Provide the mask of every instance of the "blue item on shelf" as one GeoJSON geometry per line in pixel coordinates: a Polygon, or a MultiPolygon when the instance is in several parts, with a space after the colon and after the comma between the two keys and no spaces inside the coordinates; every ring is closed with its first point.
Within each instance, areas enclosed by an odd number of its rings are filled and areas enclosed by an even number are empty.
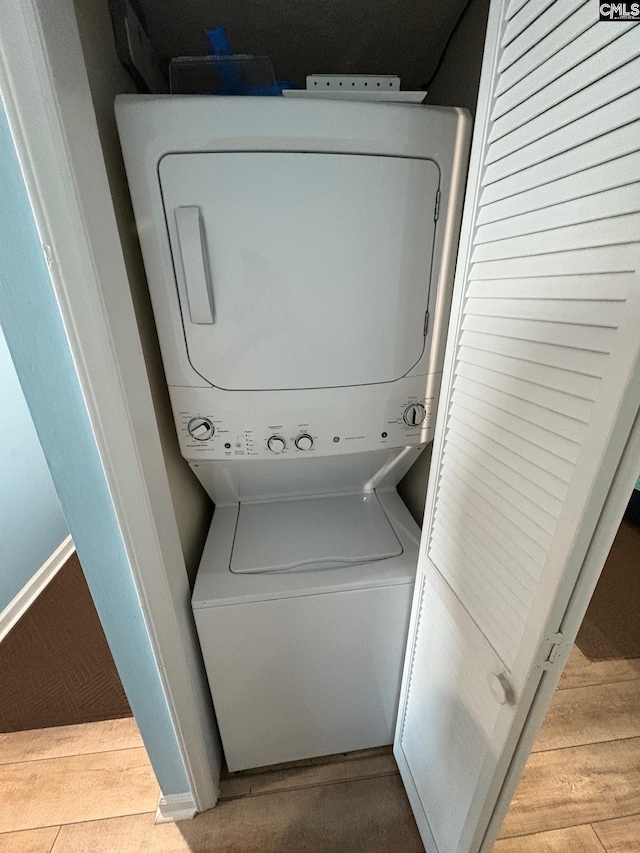
{"type": "Polygon", "coordinates": [[[172,60],[170,68],[171,92],[175,94],[208,94],[236,96],[241,95],[266,96],[280,95],[284,89],[294,88],[288,81],[276,81],[271,61],[268,57],[259,57],[233,53],[224,27],[220,25],[205,31],[209,46],[209,55],[202,57],[179,57],[172,60]]]}

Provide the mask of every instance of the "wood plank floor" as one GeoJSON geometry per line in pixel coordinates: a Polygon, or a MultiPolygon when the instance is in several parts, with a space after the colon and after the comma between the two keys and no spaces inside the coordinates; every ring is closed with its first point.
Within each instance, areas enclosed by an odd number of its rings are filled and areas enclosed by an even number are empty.
{"type": "Polygon", "coordinates": [[[640,660],[613,660],[592,662],[574,647],[502,827],[500,841],[494,846],[494,853],[602,853],[640,853],[640,660]]]}
{"type": "MultiPolygon", "coordinates": [[[[153,825],[159,791],[133,719],[0,735],[0,853],[211,853],[420,853],[423,849],[390,750],[381,749],[283,766],[276,769],[234,774],[222,781],[220,805],[213,810],[181,824],[153,825]]],[[[575,648],[504,824],[493,853],[640,853],[640,660],[590,662],[575,648]]]]}

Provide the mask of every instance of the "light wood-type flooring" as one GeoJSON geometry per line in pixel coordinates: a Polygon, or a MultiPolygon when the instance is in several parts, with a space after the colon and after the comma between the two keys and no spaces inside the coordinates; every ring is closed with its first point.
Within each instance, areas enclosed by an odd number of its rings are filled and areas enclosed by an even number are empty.
{"type": "MultiPolygon", "coordinates": [[[[159,790],[133,719],[121,720],[0,735],[0,853],[248,853],[419,853],[423,850],[393,759],[386,749],[280,767],[272,771],[237,774],[223,781],[221,802],[216,809],[181,824],[153,825],[159,790]]],[[[591,663],[575,648],[504,824],[493,853],[640,853],[640,659],[591,663]]]]}

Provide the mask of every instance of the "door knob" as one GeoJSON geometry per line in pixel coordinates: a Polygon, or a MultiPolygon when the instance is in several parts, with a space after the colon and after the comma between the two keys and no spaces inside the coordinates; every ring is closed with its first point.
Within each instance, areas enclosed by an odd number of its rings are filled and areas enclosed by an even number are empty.
{"type": "Polygon", "coordinates": [[[492,695],[498,704],[503,705],[507,704],[511,705],[515,704],[515,693],[511,684],[505,673],[496,674],[490,673],[487,679],[489,688],[492,695]]]}

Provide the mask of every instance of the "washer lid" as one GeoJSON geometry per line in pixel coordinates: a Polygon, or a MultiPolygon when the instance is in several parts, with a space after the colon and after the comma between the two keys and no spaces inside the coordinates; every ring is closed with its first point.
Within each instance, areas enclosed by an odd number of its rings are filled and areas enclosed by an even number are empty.
{"type": "Polygon", "coordinates": [[[375,493],[331,496],[241,504],[238,517],[229,569],[235,573],[259,573],[298,570],[323,569],[381,560],[402,554],[403,549],[375,493]]]}
{"type": "Polygon", "coordinates": [[[169,153],[160,161],[159,174],[189,359],[195,370],[212,385],[229,390],[280,390],[357,385],[394,381],[412,369],[423,356],[435,229],[434,218],[440,171],[432,160],[372,155],[282,152],[169,153]]]}

